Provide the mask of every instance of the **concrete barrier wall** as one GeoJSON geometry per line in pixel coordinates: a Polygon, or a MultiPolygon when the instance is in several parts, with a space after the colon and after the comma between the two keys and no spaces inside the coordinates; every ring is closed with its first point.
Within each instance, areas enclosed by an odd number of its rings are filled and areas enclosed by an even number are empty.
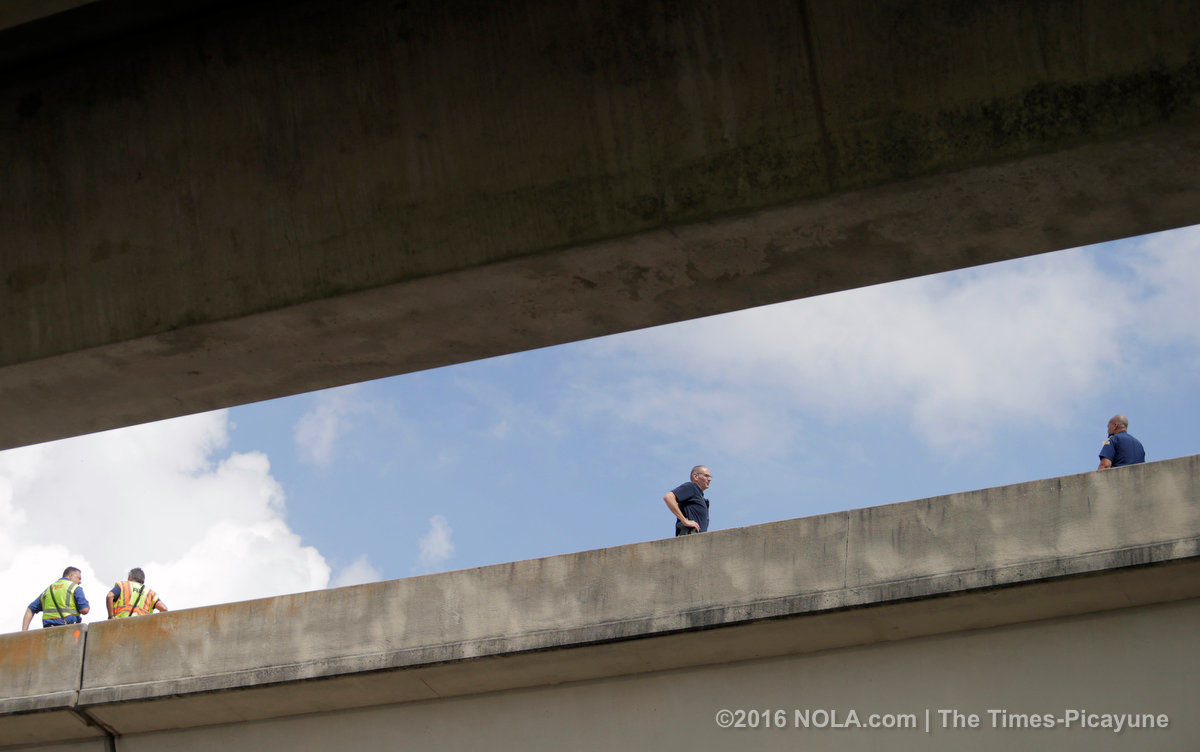
{"type": "Polygon", "coordinates": [[[1004,752],[1015,749],[1091,752],[1138,750],[1193,752],[1200,732],[1198,675],[1200,652],[1195,636],[1200,626],[1200,598],[1184,601],[804,654],[346,711],[122,736],[109,749],[97,741],[68,745],[38,745],[38,752],[288,752],[299,749],[459,750],[502,749],[556,752],[563,750],[762,750],[801,749],[811,752],[974,750],[1004,752]],[[1064,716],[1080,709],[1091,715],[1148,714],[1167,717],[1166,728],[1123,729],[1080,727],[1032,728],[1002,727],[1020,714],[1064,716]],[[750,712],[784,711],[784,727],[734,728],[720,728],[716,715],[722,710],[750,712]],[[864,727],[873,714],[916,723],[916,728],[858,728],[848,721],[850,710],[864,727]],[[944,726],[939,709],[979,717],[979,728],[944,726]],[[809,712],[810,728],[797,722],[796,711],[809,712]],[[989,710],[1006,711],[995,727],[989,710]]]}
{"type": "Polygon", "coordinates": [[[171,613],[128,623],[93,624],[82,687],[84,701],[128,700],[611,641],[1007,585],[1200,555],[1200,456],[1099,473],[1092,473],[710,533],[426,576],[171,613]],[[146,655],[152,655],[153,672],[148,675],[146,655]]]}
{"type": "Polygon", "coordinates": [[[1005,752],[1016,749],[1090,752],[1138,750],[1194,752],[1200,733],[1198,674],[1200,670],[1200,599],[1176,603],[793,656],[328,714],[126,737],[119,741],[119,752],[264,752],[355,747],[383,750],[429,749],[471,752],[484,749],[560,752],[564,750],[802,750],[814,752],[971,750],[1005,752]],[[1148,713],[1168,716],[1167,728],[1125,730],[1073,728],[992,728],[988,709],[1063,717],[1068,710],[1086,709],[1091,714],[1148,713]],[[852,709],[864,725],[873,714],[915,715],[918,728],[796,727],[795,710],[833,712],[843,725],[852,709]],[[715,713],[723,709],[785,711],[785,728],[719,728],[715,713]],[[939,728],[938,708],[980,715],[980,728],[939,728]],[[929,733],[924,726],[926,710],[932,714],[929,733]]]}
{"type": "Polygon", "coordinates": [[[33,630],[0,637],[0,746],[33,742],[47,742],[103,736],[100,731],[88,725],[87,720],[75,713],[82,676],[88,625],[33,630]]]}
{"type": "Polygon", "coordinates": [[[0,653],[0,706],[3,711],[38,710],[72,706],[76,700],[83,669],[84,644],[87,626],[82,624],[71,627],[30,631],[4,636],[0,653]]]}

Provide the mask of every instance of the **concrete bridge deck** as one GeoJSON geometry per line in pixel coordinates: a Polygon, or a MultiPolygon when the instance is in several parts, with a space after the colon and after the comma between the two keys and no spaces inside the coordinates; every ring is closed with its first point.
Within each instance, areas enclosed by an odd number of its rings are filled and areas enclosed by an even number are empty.
{"type": "MultiPolygon", "coordinates": [[[[895,705],[920,686],[944,707],[968,701],[953,678],[978,673],[977,702],[1018,704],[1030,696],[1012,688],[986,693],[1008,664],[1019,665],[1028,686],[1055,686],[1057,704],[1132,705],[1168,714],[1175,725],[1147,738],[1157,750],[1200,737],[1195,676],[1200,667],[1194,636],[1200,612],[1200,455],[1155,463],[672,539],[379,583],[173,612],[142,619],[0,636],[0,746],[115,743],[119,749],[200,748],[217,740],[228,749],[256,748],[234,729],[288,728],[308,713],[373,713],[372,728],[393,724],[407,713],[436,714],[461,702],[516,703],[528,712],[523,721],[479,715],[471,719],[481,737],[426,729],[428,743],[467,750],[501,727],[530,748],[614,748],[624,728],[641,728],[641,744],[675,748],[689,735],[700,748],[717,748],[712,712],[735,702],[722,688],[803,656],[856,656],[866,667],[826,686],[824,699],[869,697],[876,682],[895,683],[895,705]],[[703,679],[703,702],[655,708],[621,706],[622,682],[655,681],[700,671],[733,671],[725,680],[703,679]],[[521,705],[520,698],[545,691],[555,704],[575,692],[596,692],[615,707],[598,727],[589,701],[558,708],[563,717],[536,731],[541,704],[521,705]],[[930,689],[913,673],[889,678],[878,648],[955,666],[930,689]],[[1029,638],[998,666],[972,664],[979,656],[1000,655],[1016,629],[1063,629],[1080,622],[1083,636],[1029,638]],[[1083,666],[1088,660],[1115,669],[1098,682],[1112,684],[1099,700],[1083,666]],[[944,639],[980,642],[963,656],[944,639]],[[1085,656],[1061,667],[1061,654],[1082,647],[1085,656]],[[1130,629],[1150,630],[1154,639],[1133,638],[1130,629]],[[575,735],[589,727],[597,736],[580,741],[575,735]]],[[[943,736],[890,739],[894,748],[961,748],[963,739],[943,736]]],[[[1053,748],[1105,749],[1112,739],[1083,735],[1054,738],[1053,748]]],[[[821,686],[818,671],[797,686],[821,686]]],[[[988,739],[1000,750],[1013,738],[988,739]]],[[[852,738],[828,739],[843,749],[852,738]]]]}

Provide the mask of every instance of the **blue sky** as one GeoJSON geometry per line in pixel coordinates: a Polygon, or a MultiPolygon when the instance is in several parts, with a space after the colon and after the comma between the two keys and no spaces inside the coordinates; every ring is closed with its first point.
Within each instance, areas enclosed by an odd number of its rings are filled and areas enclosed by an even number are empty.
{"type": "Polygon", "coordinates": [[[668,537],[674,526],[661,498],[699,462],[712,468],[712,526],[721,529],[1094,470],[1107,418],[1124,411],[1153,461],[1200,452],[1194,420],[1200,413],[1200,227],[1176,231],[734,313],[0,453],[0,592],[15,614],[69,562],[81,566],[93,600],[130,566],[141,565],[169,605],[181,607],[476,566],[668,537]],[[140,540],[112,543],[104,530],[117,519],[136,520],[152,533],[140,540]],[[65,512],[75,521],[76,536],[52,534],[65,512]]]}

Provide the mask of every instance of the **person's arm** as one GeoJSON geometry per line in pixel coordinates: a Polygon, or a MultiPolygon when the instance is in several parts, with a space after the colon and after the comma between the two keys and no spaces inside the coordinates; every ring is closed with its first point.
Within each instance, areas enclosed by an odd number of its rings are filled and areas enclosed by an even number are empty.
{"type": "Polygon", "coordinates": [[[1104,442],[1099,453],[1100,462],[1097,470],[1102,470],[1112,467],[1116,452],[1113,442],[1113,437],[1109,436],[1104,442]]]}
{"type": "Polygon", "coordinates": [[[700,523],[686,518],[682,513],[675,495],[673,491],[666,494],[663,498],[668,508],[672,513],[684,526],[700,531],[700,523]]]}
{"type": "Polygon", "coordinates": [[[163,612],[165,612],[169,610],[167,606],[163,602],[162,600],[156,600],[154,605],[154,609],[163,612]]]}
{"type": "MultiPolygon", "coordinates": [[[[89,613],[90,611],[90,605],[83,591],[82,587],[77,587],[74,592],[74,598],[76,609],[81,617],[89,613]]],[[[80,618],[80,622],[82,623],[82,618],[80,618]]]]}
{"type": "Polygon", "coordinates": [[[24,631],[28,630],[30,624],[34,616],[34,612],[28,608],[27,608],[24,615],[21,630],[24,631]]]}
{"type": "Polygon", "coordinates": [[[110,590],[106,595],[106,599],[107,619],[114,619],[114,604],[115,596],[110,590]]]}

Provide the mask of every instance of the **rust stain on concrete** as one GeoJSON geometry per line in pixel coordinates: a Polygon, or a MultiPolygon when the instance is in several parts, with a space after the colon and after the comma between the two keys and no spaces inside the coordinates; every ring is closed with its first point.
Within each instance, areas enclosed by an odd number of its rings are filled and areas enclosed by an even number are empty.
{"type": "Polygon", "coordinates": [[[79,664],[82,654],[82,630],[56,627],[0,636],[0,696],[17,696],[75,689],[78,678],[79,664]],[[79,639],[74,636],[76,632],[80,633],[79,639]]]}

